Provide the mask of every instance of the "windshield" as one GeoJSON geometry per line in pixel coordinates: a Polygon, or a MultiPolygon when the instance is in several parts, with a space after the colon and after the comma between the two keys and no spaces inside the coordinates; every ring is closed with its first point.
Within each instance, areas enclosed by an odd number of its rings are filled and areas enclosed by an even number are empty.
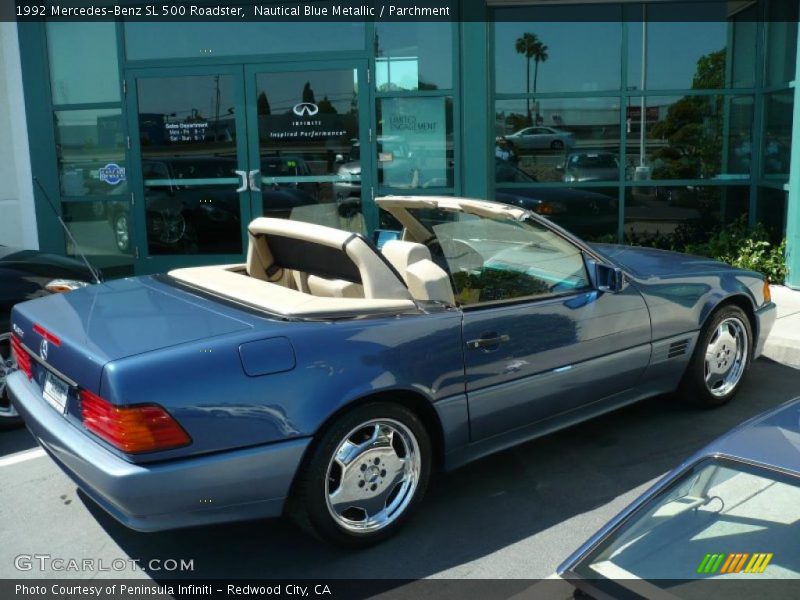
{"type": "Polygon", "coordinates": [[[581,249],[535,221],[521,221],[499,216],[497,218],[442,209],[409,209],[410,213],[434,235],[426,244],[432,255],[432,260],[449,274],[453,285],[457,303],[463,305],[569,293],[589,287],[581,249]]]}
{"type": "Polygon", "coordinates": [[[800,555],[797,551],[800,534],[800,478],[726,459],[711,459],[699,463],[633,514],[626,524],[580,561],[574,570],[584,579],[612,579],[617,581],[635,578],[648,580],[672,591],[680,587],[682,597],[691,597],[692,583],[665,580],[723,578],[737,577],[796,578],[800,576],[800,555]]]}
{"type": "Polygon", "coordinates": [[[576,168],[608,168],[610,169],[617,168],[618,165],[615,157],[611,155],[599,155],[586,154],[582,155],[573,155],[570,159],[570,166],[576,168]]]}

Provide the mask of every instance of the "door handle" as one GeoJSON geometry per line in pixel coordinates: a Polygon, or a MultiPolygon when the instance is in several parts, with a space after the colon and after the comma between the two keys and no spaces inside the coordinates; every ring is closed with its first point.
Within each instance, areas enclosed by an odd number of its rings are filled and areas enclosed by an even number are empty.
{"type": "Polygon", "coordinates": [[[510,335],[505,334],[493,337],[481,337],[477,339],[468,341],[467,346],[472,349],[477,349],[495,346],[510,340],[510,335]]]}
{"type": "Polygon", "coordinates": [[[251,191],[261,191],[261,189],[256,177],[256,176],[260,174],[260,169],[250,170],[248,175],[249,185],[251,191]]]}
{"type": "Polygon", "coordinates": [[[242,179],[242,184],[235,191],[238,193],[248,190],[247,172],[243,170],[235,170],[236,175],[240,176],[242,179]]]}

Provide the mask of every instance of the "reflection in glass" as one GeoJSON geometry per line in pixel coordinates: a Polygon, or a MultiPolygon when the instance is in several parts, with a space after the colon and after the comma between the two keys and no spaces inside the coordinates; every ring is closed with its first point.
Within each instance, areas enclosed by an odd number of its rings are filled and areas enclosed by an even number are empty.
{"type": "Polygon", "coordinates": [[[496,201],[524,208],[552,220],[569,231],[587,240],[595,241],[616,242],[618,225],[618,188],[593,188],[589,189],[571,188],[550,188],[532,185],[528,187],[519,185],[504,187],[501,181],[508,183],[524,183],[526,176],[531,184],[536,182],[523,172],[507,164],[502,164],[497,160],[496,173],[498,179],[495,197],[496,201]]]}
{"type": "Polygon", "coordinates": [[[183,21],[124,22],[127,60],[143,60],[169,58],[211,58],[223,56],[247,56],[263,54],[315,53],[365,50],[365,28],[363,22],[317,22],[311,21],[293,22],[195,22],[183,21]]]}
{"type": "Polygon", "coordinates": [[[115,102],[120,100],[120,89],[117,50],[116,25],[113,21],[103,22],[85,22],[47,21],[46,28],[53,105],[101,102],[115,102]]]}
{"type": "Polygon", "coordinates": [[[753,116],[753,97],[735,97],[686,95],[682,97],[648,97],[643,125],[639,98],[632,98],[628,124],[628,143],[626,175],[628,179],[676,179],[715,178],[725,175],[749,175],[753,116]],[[645,127],[645,165],[640,164],[640,134],[642,125],[645,127]],[[728,152],[728,160],[723,162],[723,152],[728,152]]]}
{"type": "Polygon", "coordinates": [[[651,246],[667,249],[684,250],[689,244],[698,244],[707,241],[710,232],[717,231],[725,225],[747,216],[749,205],[748,188],[743,186],[729,187],[694,187],[640,186],[627,189],[624,226],[626,242],[636,245],[651,246]]]}
{"type": "Polygon", "coordinates": [[[236,189],[241,181],[234,172],[237,168],[235,106],[233,78],[227,75],[184,76],[138,79],[139,124],[145,197],[148,249],[150,254],[210,254],[227,253],[242,253],[240,199],[236,189]]]}
{"type": "Polygon", "coordinates": [[[131,218],[127,201],[100,200],[88,202],[71,202],[62,204],[63,218],[78,245],[77,250],[68,238],[66,252],[69,256],[78,256],[79,252],[84,254],[93,266],[99,267],[106,277],[124,276],[133,273],[133,241],[130,235],[131,218]]]}
{"type": "MultiPolygon", "coordinates": [[[[651,585],[671,590],[679,598],[707,597],[701,588],[692,593],[693,583],[687,579],[719,578],[718,568],[701,577],[697,574],[705,556],[741,552],[769,552],[771,560],[765,578],[797,578],[800,573],[800,561],[795,550],[797,537],[800,532],[800,483],[796,477],[773,470],[723,459],[712,459],[696,465],[643,505],[620,527],[616,529],[576,567],[576,571],[586,579],[611,579],[624,586],[634,581],[648,580],[651,585]]],[[[731,576],[748,577],[742,572],[731,576]]]]}
{"type": "Polygon", "coordinates": [[[62,193],[65,196],[110,195],[123,195],[128,193],[122,117],[120,109],[90,109],[85,110],[55,111],[54,118],[57,158],[62,193]]]}
{"type": "Polygon", "coordinates": [[[763,158],[763,174],[788,177],[791,157],[794,101],[794,91],[789,91],[765,94],[765,127],[764,146],[762,150],[763,158]]]}
{"type": "Polygon", "coordinates": [[[757,222],[764,225],[770,237],[772,242],[778,242],[785,236],[786,230],[786,221],[788,201],[788,194],[785,190],[765,187],[760,187],[758,191],[757,214],[757,222]]]}
{"type": "Polygon", "coordinates": [[[262,73],[256,74],[258,127],[262,199],[261,210],[263,215],[320,222],[339,212],[348,222],[348,228],[362,231],[365,227],[361,214],[361,176],[358,113],[358,90],[357,69],[334,69],[332,70],[262,73]],[[327,209],[309,209],[318,204],[329,205],[327,209]]]}
{"type": "Polygon", "coordinates": [[[619,178],[618,167],[613,166],[619,160],[620,120],[619,97],[607,98],[568,98],[544,99],[534,103],[532,112],[540,118],[540,125],[531,125],[527,117],[527,104],[525,100],[498,100],[495,107],[496,156],[502,158],[509,152],[517,167],[538,181],[586,181],[615,180],[619,178]]]}
{"type": "Polygon", "coordinates": [[[796,53],[798,30],[798,22],[800,8],[796,2],[788,2],[777,0],[772,0],[768,5],[768,18],[765,24],[767,31],[766,39],[767,43],[766,78],[768,86],[784,86],[795,79],[796,63],[796,53]]]}
{"type": "Polygon", "coordinates": [[[494,68],[497,93],[505,93],[590,92],[619,89],[622,33],[621,10],[618,6],[581,6],[582,17],[581,21],[557,22],[557,15],[564,10],[558,7],[519,7],[495,10],[494,39],[494,68]]]}
{"type": "Polygon", "coordinates": [[[454,183],[453,137],[452,124],[452,97],[429,96],[431,97],[378,98],[377,103],[378,137],[378,182],[384,187],[404,189],[433,188],[452,188],[454,183]]]}
{"type": "Polygon", "coordinates": [[[442,22],[377,22],[375,26],[375,38],[376,70],[375,83],[377,92],[444,89],[452,89],[452,62],[453,24],[442,22]]]}
{"type": "MultiPolygon", "coordinates": [[[[710,2],[697,3],[686,2],[680,3],[646,4],[648,22],[644,26],[641,19],[642,10],[640,6],[628,7],[629,12],[638,16],[628,21],[628,82],[640,88],[642,65],[646,58],[646,85],[647,90],[670,89],[717,89],[725,87],[726,64],[733,59],[729,56],[728,41],[728,31],[732,25],[727,22],[727,7],[725,2],[710,2]],[[692,23],[690,16],[694,10],[702,11],[703,17],[692,23]],[[673,17],[677,14],[683,15],[679,23],[673,17]],[[708,20],[711,14],[718,16],[715,20],[708,20]],[[647,46],[646,57],[643,48],[645,42],[647,46]]],[[[749,70],[743,65],[739,65],[740,72],[749,70]]],[[[752,57],[755,53],[755,45],[750,50],[752,57]]]]}

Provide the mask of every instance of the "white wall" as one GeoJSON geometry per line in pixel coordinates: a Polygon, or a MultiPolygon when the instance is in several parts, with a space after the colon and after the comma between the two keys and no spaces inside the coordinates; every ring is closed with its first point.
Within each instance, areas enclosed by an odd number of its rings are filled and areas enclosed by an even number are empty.
{"type": "Polygon", "coordinates": [[[16,23],[11,22],[0,22],[0,244],[28,248],[38,248],[38,241],[31,174],[30,158],[23,92],[19,49],[16,23]]]}

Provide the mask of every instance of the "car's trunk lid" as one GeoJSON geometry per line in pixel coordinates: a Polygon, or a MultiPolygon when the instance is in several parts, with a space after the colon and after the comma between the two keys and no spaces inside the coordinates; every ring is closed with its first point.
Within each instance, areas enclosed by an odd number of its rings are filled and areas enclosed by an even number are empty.
{"type": "Polygon", "coordinates": [[[248,323],[214,310],[211,303],[159,283],[148,277],[117,280],[92,286],[62,295],[53,295],[17,305],[12,312],[12,330],[32,354],[82,387],[97,392],[103,367],[114,360],[184,343],[226,334],[251,327],[248,323]],[[45,347],[43,330],[55,337],[45,347]]]}

